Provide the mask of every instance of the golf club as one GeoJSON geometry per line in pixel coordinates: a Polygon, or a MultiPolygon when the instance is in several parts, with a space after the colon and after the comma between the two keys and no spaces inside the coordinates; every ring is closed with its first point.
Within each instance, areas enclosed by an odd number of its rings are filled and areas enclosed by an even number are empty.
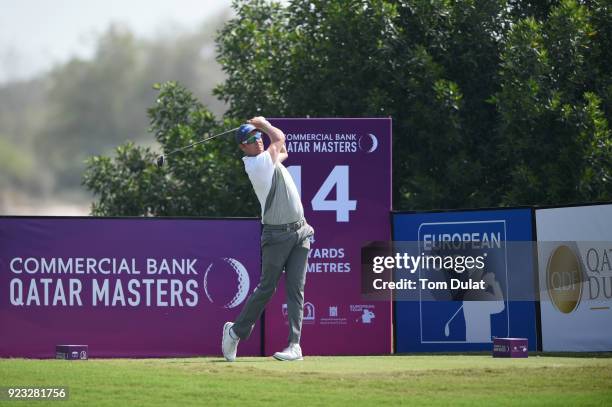
{"type": "Polygon", "coordinates": [[[164,164],[167,156],[177,153],[189,148],[194,147],[194,146],[205,142],[220,136],[237,131],[240,127],[235,128],[231,129],[218,134],[213,135],[183,147],[170,152],[165,154],[159,155],[156,160],[156,164],[160,169],[164,164]]]}
{"type": "Polygon", "coordinates": [[[449,329],[449,325],[455,317],[463,307],[463,305],[461,305],[453,315],[447,322],[444,329],[444,333],[446,337],[448,337],[450,333],[449,329]]]}

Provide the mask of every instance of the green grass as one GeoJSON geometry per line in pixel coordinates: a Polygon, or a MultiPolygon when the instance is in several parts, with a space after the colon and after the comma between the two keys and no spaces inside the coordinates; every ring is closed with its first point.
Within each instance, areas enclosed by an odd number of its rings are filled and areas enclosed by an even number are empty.
{"type": "MultiPolygon", "coordinates": [[[[55,360],[0,359],[0,385],[42,386],[67,385],[71,394],[68,402],[35,402],[36,406],[80,405],[121,406],[257,405],[310,406],[348,405],[356,406],[409,405],[421,406],[440,405],[490,406],[517,405],[524,406],[593,405],[612,406],[612,357],[582,356],[537,356],[526,359],[494,359],[487,355],[398,355],[370,357],[308,357],[302,362],[278,362],[270,358],[240,358],[233,364],[218,358],[153,359],[96,359],[75,362],[55,360]]],[[[16,403],[4,401],[0,405],[16,403]]]]}

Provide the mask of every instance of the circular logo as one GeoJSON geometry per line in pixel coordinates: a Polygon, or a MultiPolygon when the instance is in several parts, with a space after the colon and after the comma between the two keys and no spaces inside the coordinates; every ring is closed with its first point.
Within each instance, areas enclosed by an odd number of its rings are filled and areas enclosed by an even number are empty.
{"type": "Polygon", "coordinates": [[[548,293],[555,307],[561,312],[567,314],[575,310],[579,304],[581,299],[583,274],[579,260],[574,252],[568,246],[562,245],[554,250],[549,258],[547,268],[547,283],[548,293]]]}
{"type": "Polygon", "coordinates": [[[367,153],[371,153],[375,151],[377,149],[378,145],[378,141],[377,137],[373,134],[366,134],[368,135],[361,136],[358,141],[359,148],[363,151],[367,153]]]}
{"type": "Polygon", "coordinates": [[[235,259],[231,258],[222,258],[219,260],[213,261],[206,270],[203,281],[203,288],[208,299],[211,303],[215,303],[229,309],[234,308],[241,304],[246,298],[248,294],[250,283],[248,272],[242,263],[235,259]]]}

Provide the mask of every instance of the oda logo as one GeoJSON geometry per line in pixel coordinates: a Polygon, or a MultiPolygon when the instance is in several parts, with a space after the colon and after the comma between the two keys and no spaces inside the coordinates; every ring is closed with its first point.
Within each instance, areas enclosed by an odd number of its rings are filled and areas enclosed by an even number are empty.
{"type": "Polygon", "coordinates": [[[558,310],[563,313],[568,314],[575,310],[580,303],[582,292],[583,271],[581,267],[581,263],[574,251],[567,246],[561,245],[554,250],[549,258],[547,268],[547,283],[548,293],[553,303],[558,310]]]}

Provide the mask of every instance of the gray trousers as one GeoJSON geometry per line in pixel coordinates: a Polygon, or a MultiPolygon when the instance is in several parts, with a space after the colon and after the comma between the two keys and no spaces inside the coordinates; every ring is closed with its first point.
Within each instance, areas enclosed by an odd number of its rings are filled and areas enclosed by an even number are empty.
{"type": "Polygon", "coordinates": [[[261,238],[262,256],[262,272],[260,280],[254,292],[250,295],[236,320],[232,329],[240,339],[247,339],[250,335],[256,322],[261,316],[266,305],[276,290],[281,274],[285,270],[287,308],[289,327],[288,343],[299,343],[300,339],[303,317],[304,289],[310,245],[310,238],[314,233],[313,228],[304,221],[302,225],[289,226],[282,229],[276,225],[264,225],[261,238]]]}

